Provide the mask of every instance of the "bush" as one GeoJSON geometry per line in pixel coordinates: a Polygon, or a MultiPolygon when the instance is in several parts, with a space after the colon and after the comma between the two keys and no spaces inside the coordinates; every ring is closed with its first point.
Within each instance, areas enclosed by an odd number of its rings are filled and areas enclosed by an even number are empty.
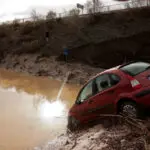
{"type": "Polygon", "coordinates": [[[21,34],[26,35],[31,33],[33,29],[33,23],[31,22],[32,23],[28,22],[25,22],[23,26],[22,27],[21,32],[20,30],[21,34]]]}
{"type": "Polygon", "coordinates": [[[20,33],[23,35],[31,34],[32,32],[36,31],[36,33],[38,29],[39,31],[39,29],[45,22],[45,20],[37,20],[39,21],[31,22],[26,22],[22,24],[20,33]]]}
{"type": "Polygon", "coordinates": [[[89,18],[88,19],[88,24],[91,25],[98,24],[96,23],[100,22],[102,17],[101,14],[90,14],[89,18]]]}
{"type": "Polygon", "coordinates": [[[20,23],[19,19],[15,19],[14,21],[13,19],[12,26],[15,31],[16,29],[17,31],[18,27],[20,27],[20,23]]]}
{"type": "Polygon", "coordinates": [[[62,18],[60,17],[58,18],[56,18],[56,22],[58,23],[62,23],[62,18]]]}
{"type": "Polygon", "coordinates": [[[72,9],[69,11],[69,16],[78,16],[80,14],[80,10],[76,8],[72,9]]]}
{"type": "Polygon", "coordinates": [[[56,18],[56,12],[50,10],[47,14],[46,19],[49,19],[47,20],[52,19],[56,18]]]}
{"type": "Polygon", "coordinates": [[[88,14],[97,13],[95,12],[100,12],[103,7],[103,2],[102,4],[101,0],[95,0],[95,3],[93,3],[93,0],[87,0],[87,2],[85,4],[85,8],[88,14]]]}
{"type": "Polygon", "coordinates": [[[12,34],[13,30],[12,29],[12,25],[10,24],[4,23],[0,25],[0,36],[1,38],[8,37],[12,34]]]}
{"type": "Polygon", "coordinates": [[[34,21],[43,20],[44,18],[44,16],[38,13],[37,13],[35,9],[32,10],[30,16],[31,14],[31,19],[34,21]]]}

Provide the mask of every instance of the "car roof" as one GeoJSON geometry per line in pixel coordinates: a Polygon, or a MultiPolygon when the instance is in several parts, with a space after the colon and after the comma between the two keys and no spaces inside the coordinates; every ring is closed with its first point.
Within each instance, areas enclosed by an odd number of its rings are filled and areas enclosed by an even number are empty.
{"type": "Polygon", "coordinates": [[[119,69],[125,66],[135,63],[144,62],[142,63],[146,63],[148,62],[140,61],[130,61],[126,63],[123,63],[123,64],[119,66],[119,69]]]}
{"type": "Polygon", "coordinates": [[[141,62],[143,61],[129,61],[131,62],[124,63],[120,65],[113,67],[109,69],[107,69],[99,73],[95,76],[90,79],[89,81],[95,78],[100,75],[104,74],[105,73],[111,73],[115,72],[119,69],[123,67],[133,63],[141,62]]]}
{"type": "Polygon", "coordinates": [[[94,76],[87,81],[84,85],[84,86],[90,82],[90,81],[103,74],[116,72],[119,68],[120,66],[121,65],[114,67],[103,71],[94,76]]]}
{"type": "Polygon", "coordinates": [[[115,73],[116,72],[121,68],[127,65],[138,62],[143,62],[141,61],[129,61],[131,62],[124,63],[115,67],[108,69],[105,70],[99,73],[88,80],[83,86],[83,87],[87,85],[90,81],[103,74],[108,73],[115,73]]]}

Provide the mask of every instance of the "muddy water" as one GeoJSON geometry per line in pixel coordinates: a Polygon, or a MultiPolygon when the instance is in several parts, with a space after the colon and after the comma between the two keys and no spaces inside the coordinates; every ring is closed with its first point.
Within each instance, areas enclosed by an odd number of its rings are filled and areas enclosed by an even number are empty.
{"type": "Polygon", "coordinates": [[[29,76],[24,74],[20,74],[13,72],[0,69],[0,74],[0,150],[28,150],[41,145],[48,141],[52,140],[57,136],[65,131],[66,127],[66,115],[68,110],[73,103],[75,99],[80,88],[80,85],[70,85],[66,84],[62,91],[62,94],[60,95],[60,99],[56,101],[57,95],[62,84],[62,82],[60,81],[53,80],[47,77],[43,78],[29,76]]]}

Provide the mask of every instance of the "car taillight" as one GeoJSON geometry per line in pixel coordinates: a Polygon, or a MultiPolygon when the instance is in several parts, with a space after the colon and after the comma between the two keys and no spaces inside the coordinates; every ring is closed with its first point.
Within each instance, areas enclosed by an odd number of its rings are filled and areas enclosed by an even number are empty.
{"type": "Polygon", "coordinates": [[[131,76],[127,75],[127,76],[130,81],[131,85],[134,90],[139,89],[142,87],[142,86],[139,81],[131,76]]]}

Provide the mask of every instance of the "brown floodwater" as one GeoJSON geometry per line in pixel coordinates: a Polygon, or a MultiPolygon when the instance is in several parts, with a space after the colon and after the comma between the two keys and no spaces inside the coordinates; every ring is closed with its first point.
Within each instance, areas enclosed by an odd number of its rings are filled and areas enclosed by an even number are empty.
{"type": "Polygon", "coordinates": [[[68,110],[74,102],[78,92],[80,88],[80,85],[69,84],[65,84],[65,85],[58,100],[57,97],[63,82],[51,79],[47,77],[42,78],[40,77],[35,77],[24,74],[21,74],[10,71],[7,71],[3,69],[0,69],[0,150],[31,150],[35,147],[37,147],[53,139],[62,133],[65,132],[66,128],[67,119],[66,118],[68,110]]]}

